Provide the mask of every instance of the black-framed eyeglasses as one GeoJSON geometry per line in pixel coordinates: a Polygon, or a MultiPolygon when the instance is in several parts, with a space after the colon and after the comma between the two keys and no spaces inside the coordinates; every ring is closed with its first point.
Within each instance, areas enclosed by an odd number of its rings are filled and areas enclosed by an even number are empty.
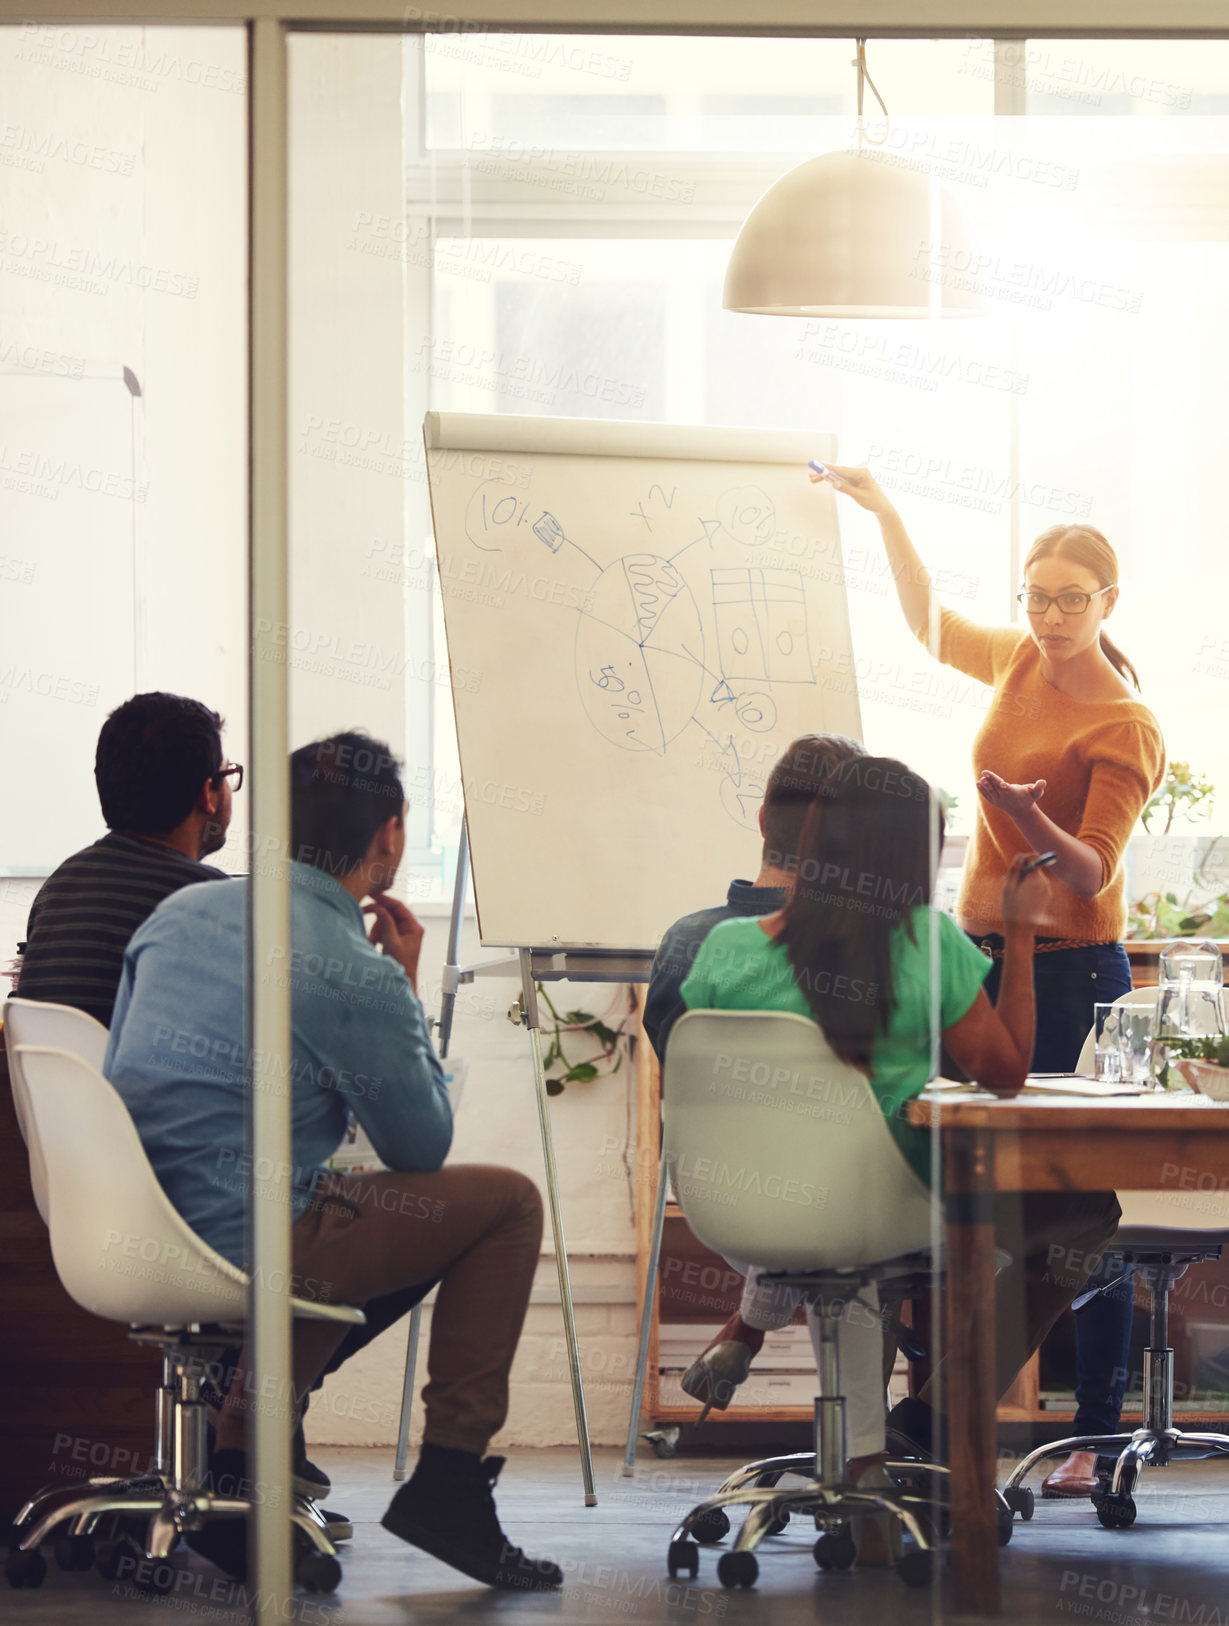
{"type": "Polygon", "coordinates": [[[1117,584],[1111,584],[1092,593],[1072,591],[1055,596],[1051,596],[1037,590],[1024,590],[1017,594],[1017,600],[1030,615],[1045,615],[1051,605],[1057,605],[1063,615],[1076,615],[1084,613],[1093,599],[1111,591],[1117,584]]]}
{"type": "Polygon", "coordinates": [[[232,791],[236,793],[242,788],[244,772],[243,765],[227,762],[213,777],[212,781],[216,786],[224,779],[232,779],[232,791]]]}

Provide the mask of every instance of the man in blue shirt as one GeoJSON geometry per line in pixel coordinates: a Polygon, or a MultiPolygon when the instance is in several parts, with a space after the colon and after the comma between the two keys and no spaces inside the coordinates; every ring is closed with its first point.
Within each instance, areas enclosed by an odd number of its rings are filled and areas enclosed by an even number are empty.
{"type": "MultiPolygon", "coordinates": [[[[414,987],[423,931],[408,909],[388,894],[404,850],[404,796],[397,763],[384,744],[351,732],[307,746],[292,756],[292,941],[259,973],[288,980],[293,1005],[290,1058],[253,1058],[245,1040],[246,879],[184,889],[162,903],[128,943],[104,1069],[129,1108],[152,1165],[171,1202],[200,1236],[235,1264],[245,1265],[245,1208],[254,1171],[246,1146],[248,1078],[254,1065],[285,1079],[291,1098],[293,1291],[357,1305],[431,1279],[440,1281],[430,1339],[424,1442],[414,1477],[398,1491],[383,1520],[385,1527],[477,1579],[507,1588],[553,1588],[563,1579],[555,1564],[527,1559],[499,1527],[491,1491],[503,1459],[482,1456],[506,1416],[508,1379],[540,1250],[542,1205],[534,1183],[512,1170],[490,1166],[442,1166],[451,1143],[452,1117],[445,1082],[414,987]],[[320,1168],[344,1135],[352,1111],[390,1172],[341,1178],[320,1168]]],[[[213,1475],[244,1478],[244,1413],[251,1400],[245,1359],[241,1361],[218,1422],[213,1475]]],[[[294,1391],[300,1403],[346,1332],[326,1322],[299,1321],[294,1334],[294,1391]]],[[[193,1544],[235,1575],[245,1570],[243,1521],[221,1519],[194,1533],[193,1544]]]]}

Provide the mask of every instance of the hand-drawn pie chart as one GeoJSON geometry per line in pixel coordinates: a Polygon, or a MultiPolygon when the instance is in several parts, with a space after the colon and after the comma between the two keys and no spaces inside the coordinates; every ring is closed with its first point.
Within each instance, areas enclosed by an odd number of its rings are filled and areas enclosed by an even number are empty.
{"type": "Polygon", "coordinates": [[[650,554],[625,555],[605,569],[580,609],[575,650],[576,681],[585,711],[598,733],[623,749],[661,752],[688,725],[700,696],[703,679],[703,636],[698,608],[677,567],[663,557],[650,554]]]}

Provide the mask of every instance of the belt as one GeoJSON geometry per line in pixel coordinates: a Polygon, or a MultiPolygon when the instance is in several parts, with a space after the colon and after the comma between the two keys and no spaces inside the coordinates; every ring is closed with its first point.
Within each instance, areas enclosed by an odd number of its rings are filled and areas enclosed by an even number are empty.
{"type": "MultiPolygon", "coordinates": [[[[1034,953],[1038,954],[1099,947],[1111,946],[1099,941],[1068,939],[1040,939],[1035,942],[1034,953]]],[[[1005,954],[1005,946],[993,947],[996,934],[975,939],[980,950],[987,958],[1002,959],[1005,954]]]]}

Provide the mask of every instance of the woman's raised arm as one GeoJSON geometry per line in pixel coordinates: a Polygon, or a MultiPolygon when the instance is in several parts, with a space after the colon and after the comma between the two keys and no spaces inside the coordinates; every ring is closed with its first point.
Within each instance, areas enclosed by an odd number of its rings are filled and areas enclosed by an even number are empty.
{"type": "Polygon", "coordinates": [[[819,475],[812,470],[810,476],[813,483],[828,481],[836,491],[847,496],[878,518],[901,607],[911,632],[916,635],[930,626],[930,577],[892,503],[867,469],[830,464],[826,475],[819,475]]]}

